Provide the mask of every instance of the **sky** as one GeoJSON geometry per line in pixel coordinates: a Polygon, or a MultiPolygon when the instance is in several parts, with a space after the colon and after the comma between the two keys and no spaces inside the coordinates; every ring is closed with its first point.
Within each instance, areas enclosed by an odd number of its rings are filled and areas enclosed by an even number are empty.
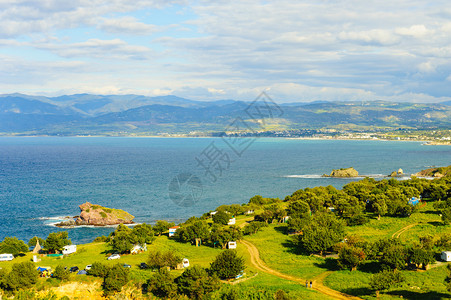
{"type": "Polygon", "coordinates": [[[418,102],[438,102],[451,100],[451,1],[395,0],[390,1],[330,0],[227,1],[117,0],[0,0],[0,94],[19,92],[32,95],[56,96],[66,94],[90,93],[97,94],[135,94],[151,96],[174,95],[195,100],[214,100],[221,99],[252,100],[264,91],[277,102],[293,102],[322,100],[357,101],[380,100],[418,102]]]}

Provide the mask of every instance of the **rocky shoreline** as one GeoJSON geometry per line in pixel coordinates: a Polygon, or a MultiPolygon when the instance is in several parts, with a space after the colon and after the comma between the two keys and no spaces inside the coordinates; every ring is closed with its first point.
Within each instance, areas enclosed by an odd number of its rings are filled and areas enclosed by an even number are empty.
{"type": "Polygon", "coordinates": [[[105,226],[123,224],[134,224],[133,220],[134,216],[120,209],[107,208],[102,206],[93,204],[87,202],[79,206],[81,211],[79,216],[70,217],[66,217],[67,220],[65,220],[59,223],[55,224],[55,226],[64,228],[87,225],[96,226],[105,226]]]}

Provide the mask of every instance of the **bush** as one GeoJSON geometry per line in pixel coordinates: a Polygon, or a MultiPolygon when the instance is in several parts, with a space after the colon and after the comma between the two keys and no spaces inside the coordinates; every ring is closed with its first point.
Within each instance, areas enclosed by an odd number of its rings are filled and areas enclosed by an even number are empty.
{"type": "Polygon", "coordinates": [[[209,276],[208,272],[205,269],[198,266],[194,266],[186,269],[175,281],[177,284],[179,292],[186,295],[190,298],[195,299],[201,299],[207,294],[216,290],[220,288],[220,283],[217,277],[213,276],[209,276]]]}
{"type": "Polygon", "coordinates": [[[163,253],[159,251],[153,251],[149,253],[149,255],[147,263],[150,268],[157,268],[159,269],[165,267],[169,267],[173,269],[174,269],[182,262],[182,258],[177,255],[172,251],[168,251],[163,253]]]}
{"type": "Polygon", "coordinates": [[[96,237],[93,241],[94,242],[109,242],[109,237],[105,236],[101,235],[103,236],[96,237]]]}
{"type": "Polygon", "coordinates": [[[58,265],[55,269],[53,273],[53,277],[57,279],[59,279],[63,281],[67,281],[69,278],[70,274],[69,270],[65,269],[62,265],[58,265]]]}
{"type": "Polygon", "coordinates": [[[87,274],[93,276],[98,277],[102,277],[102,278],[106,276],[108,272],[109,268],[109,267],[99,262],[94,262],[91,267],[91,269],[87,271],[87,274]]]}
{"type": "Polygon", "coordinates": [[[148,281],[148,290],[154,295],[158,297],[166,298],[170,298],[174,297],[177,293],[177,286],[173,278],[168,271],[164,269],[159,269],[148,281]]]}
{"type": "Polygon", "coordinates": [[[0,244],[0,253],[9,253],[14,255],[15,256],[19,255],[21,253],[28,252],[29,250],[27,245],[21,240],[19,240],[15,237],[5,237],[3,241],[0,244]]]}
{"type": "Polygon", "coordinates": [[[4,285],[6,289],[11,290],[26,289],[32,287],[37,282],[39,274],[32,262],[24,262],[18,263],[13,264],[12,269],[8,274],[4,280],[4,285]]]}
{"type": "Polygon", "coordinates": [[[218,211],[217,213],[213,215],[212,219],[214,223],[223,225],[227,225],[231,216],[231,215],[223,211],[218,211]]]}
{"type": "Polygon", "coordinates": [[[117,264],[112,267],[112,268],[108,270],[106,275],[104,279],[103,287],[106,293],[119,292],[121,291],[123,286],[128,282],[129,270],[128,268],[124,268],[121,264],[117,264]]]}
{"type": "Polygon", "coordinates": [[[219,277],[223,279],[228,279],[236,277],[245,267],[244,262],[244,258],[238,256],[235,250],[228,249],[219,254],[211,264],[211,271],[219,277]]]}

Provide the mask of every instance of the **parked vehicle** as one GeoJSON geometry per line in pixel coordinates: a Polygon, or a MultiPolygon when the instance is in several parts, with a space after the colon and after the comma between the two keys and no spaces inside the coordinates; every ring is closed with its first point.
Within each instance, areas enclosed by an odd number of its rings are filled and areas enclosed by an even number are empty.
{"type": "Polygon", "coordinates": [[[143,263],[140,264],[140,268],[143,269],[147,269],[148,267],[148,265],[147,264],[143,262],[143,263]]]}
{"type": "Polygon", "coordinates": [[[0,254],[0,261],[10,261],[14,259],[14,256],[11,254],[0,254]]]}
{"type": "Polygon", "coordinates": [[[127,264],[124,263],[123,266],[125,268],[131,268],[131,265],[127,264]]]}
{"type": "Polygon", "coordinates": [[[72,272],[76,272],[80,269],[76,266],[74,266],[70,268],[69,271],[72,272]]]}
{"type": "Polygon", "coordinates": [[[90,270],[92,267],[91,263],[89,266],[88,264],[85,268],[86,271],[90,270]]]}
{"type": "Polygon", "coordinates": [[[118,254],[113,254],[111,255],[106,259],[111,260],[116,259],[120,259],[120,255],[118,254]]]}

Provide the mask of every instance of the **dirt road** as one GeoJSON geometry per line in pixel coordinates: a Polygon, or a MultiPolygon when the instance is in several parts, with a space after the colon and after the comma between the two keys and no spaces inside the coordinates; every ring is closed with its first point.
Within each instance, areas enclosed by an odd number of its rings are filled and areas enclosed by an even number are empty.
{"type": "MultiPolygon", "coordinates": [[[[278,277],[281,278],[299,283],[300,284],[305,287],[305,279],[285,274],[272,269],[269,267],[260,259],[259,252],[256,246],[250,242],[242,240],[241,243],[246,246],[250,254],[251,258],[251,263],[259,270],[278,277]]],[[[335,299],[358,299],[362,300],[361,298],[345,294],[335,290],[333,290],[323,285],[323,280],[333,272],[325,272],[314,278],[313,283],[313,289],[323,294],[335,299]]]]}

